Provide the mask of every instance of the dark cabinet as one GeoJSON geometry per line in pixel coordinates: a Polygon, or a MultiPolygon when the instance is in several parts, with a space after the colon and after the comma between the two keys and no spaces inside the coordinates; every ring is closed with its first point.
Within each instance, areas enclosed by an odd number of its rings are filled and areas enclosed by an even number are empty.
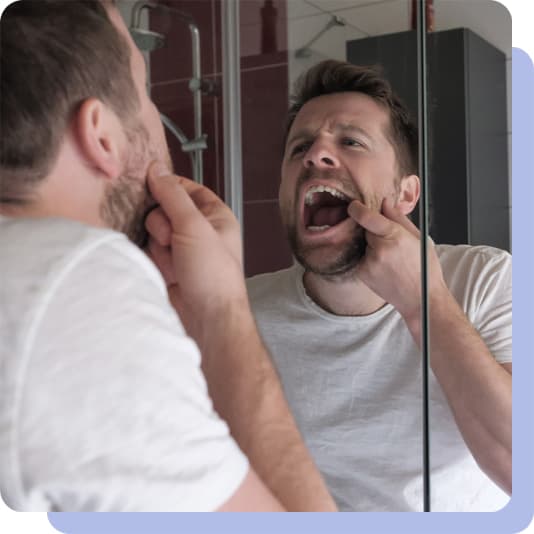
{"type": "MultiPolygon", "coordinates": [[[[427,49],[428,67],[429,169],[429,193],[430,233],[437,243],[460,244],[486,244],[510,250],[508,164],[508,136],[506,114],[506,55],[468,29],[456,29],[428,34],[427,49]]],[[[347,42],[347,60],[354,64],[374,65],[380,64],[396,92],[410,109],[417,121],[417,55],[416,32],[410,31],[355,40],[347,42]]]]}

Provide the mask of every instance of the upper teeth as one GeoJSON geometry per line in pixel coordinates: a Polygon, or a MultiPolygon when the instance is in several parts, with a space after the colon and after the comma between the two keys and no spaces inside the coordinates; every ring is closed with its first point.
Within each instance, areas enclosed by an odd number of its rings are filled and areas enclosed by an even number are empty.
{"type": "Polygon", "coordinates": [[[349,200],[344,194],[337,190],[333,188],[327,186],[321,185],[316,186],[312,186],[307,192],[305,196],[305,205],[311,205],[315,202],[313,197],[314,193],[327,192],[333,196],[345,200],[349,200]]]}

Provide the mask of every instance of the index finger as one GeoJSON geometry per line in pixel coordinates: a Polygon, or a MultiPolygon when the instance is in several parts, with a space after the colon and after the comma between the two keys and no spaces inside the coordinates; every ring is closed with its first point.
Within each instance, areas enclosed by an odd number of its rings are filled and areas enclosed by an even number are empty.
{"type": "Polygon", "coordinates": [[[377,211],[371,209],[358,200],[353,200],[348,207],[348,214],[359,224],[368,231],[380,237],[385,237],[393,232],[393,222],[389,219],[377,211]]]}
{"type": "Polygon", "coordinates": [[[153,197],[159,204],[168,218],[172,227],[173,231],[186,230],[189,224],[196,225],[200,214],[197,207],[183,185],[188,180],[173,174],[158,162],[154,162],[149,168],[148,177],[148,186],[153,197]]]}
{"type": "MultiPolygon", "coordinates": [[[[226,205],[220,197],[210,189],[187,178],[180,176],[174,175],[168,171],[161,172],[158,161],[150,168],[149,177],[149,189],[159,190],[163,195],[162,187],[165,187],[159,183],[162,178],[168,177],[172,183],[178,183],[185,191],[201,214],[216,226],[219,219],[223,219],[232,215],[230,208],[226,205]]],[[[166,213],[167,209],[163,206],[166,213]]]]}

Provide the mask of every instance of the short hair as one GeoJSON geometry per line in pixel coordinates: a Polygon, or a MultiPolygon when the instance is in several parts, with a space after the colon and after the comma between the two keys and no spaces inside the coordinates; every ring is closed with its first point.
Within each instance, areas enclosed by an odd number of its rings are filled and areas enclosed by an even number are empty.
{"type": "Polygon", "coordinates": [[[83,101],[90,97],[98,98],[113,109],[121,120],[126,121],[139,106],[139,99],[131,73],[129,45],[110,20],[105,6],[113,4],[111,0],[20,0],[6,7],[0,22],[1,43],[0,48],[1,89],[0,142],[0,203],[22,203],[27,200],[36,184],[48,174],[57,157],[61,141],[70,120],[83,101]]]}
{"type": "Polygon", "coordinates": [[[390,84],[382,74],[380,67],[376,66],[359,66],[336,60],[325,60],[312,67],[297,80],[293,93],[290,98],[290,107],[288,113],[286,131],[286,141],[291,127],[298,113],[305,103],[312,99],[322,95],[344,92],[358,92],[368,95],[389,112],[390,126],[386,133],[395,151],[400,172],[404,175],[417,174],[418,162],[418,143],[417,128],[407,108],[393,91],[390,84]]]}

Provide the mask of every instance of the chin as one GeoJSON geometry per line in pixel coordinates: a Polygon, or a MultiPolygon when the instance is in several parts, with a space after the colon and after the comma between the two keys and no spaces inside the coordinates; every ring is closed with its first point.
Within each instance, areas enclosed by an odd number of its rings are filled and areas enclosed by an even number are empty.
{"type": "Polygon", "coordinates": [[[295,258],[302,267],[307,271],[326,277],[344,277],[348,274],[352,273],[365,254],[367,243],[365,237],[365,233],[361,227],[356,226],[354,222],[347,222],[347,224],[342,224],[324,232],[315,232],[311,234],[307,230],[297,229],[295,222],[286,222],[285,226],[290,247],[295,258]]]}
{"type": "Polygon", "coordinates": [[[315,249],[306,249],[303,247],[297,247],[293,252],[298,262],[302,265],[305,270],[324,277],[335,278],[351,276],[355,269],[362,259],[365,253],[366,243],[363,238],[356,243],[352,243],[343,247],[323,247],[315,249]]]}

